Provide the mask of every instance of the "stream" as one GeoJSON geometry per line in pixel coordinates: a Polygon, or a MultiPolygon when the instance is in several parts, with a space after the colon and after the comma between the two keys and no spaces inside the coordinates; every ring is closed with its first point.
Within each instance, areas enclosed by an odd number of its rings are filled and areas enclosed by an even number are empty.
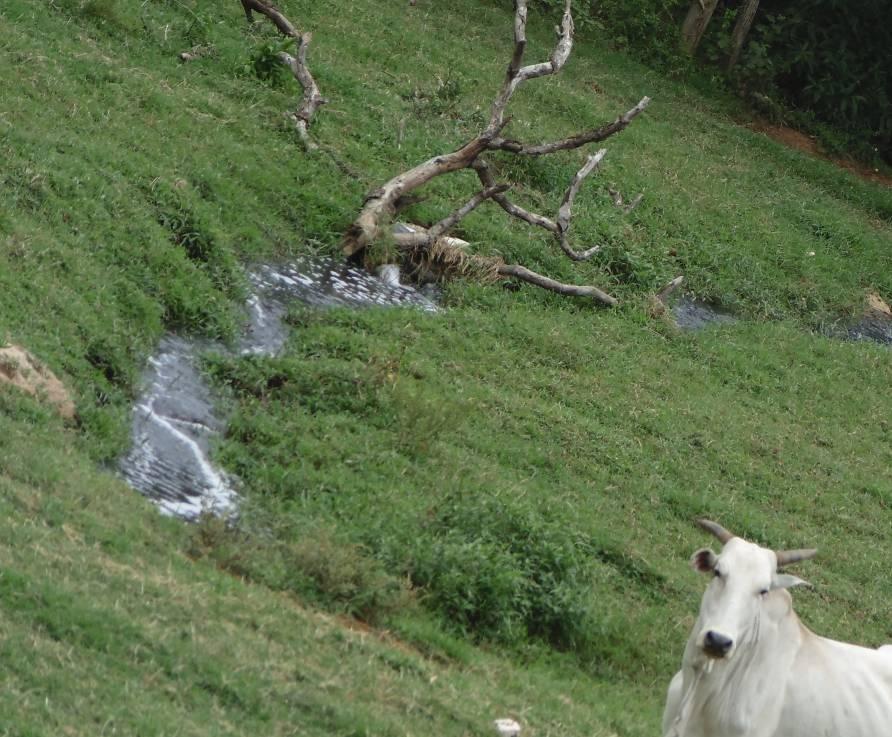
{"type": "Polygon", "coordinates": [[[331,259],[305,259],[282,265],[264,264],[249,272],[250,294],[246,302],[246,319],[233,349],[211,341],[169,334],[162,338],[142,377],[142,388],[132,412],[131,449],[119,462],[118,470],[129,485],[154,502],[162,513],[194,521],[204,512],[228,517],[238,510],[237,480],[214,465],[209,458],[213,446],[225,429],[225,421],[217,415],[215,398],[200,370],[201,357],[209,353],[275,355],[284,347],[289,333],[285,318],[291,304],[302,303],[318,307],[348,306],[354,308],[390,306],[408,306],[433,313],[438,309],[433,295],[399,284],[397,267],[382,267],[378,276],[331,259]]]}
{"type": "MultiPolygon", "coordinates": [[[[119,461],[118,470],[129,485],[154,502],[162,513],[193,521],[205,512],[228,517],[238,512],[238,480],[220,469],[210,459],[211,450],[225,430],[226,422],[217,414],[215,397],[200,370],[201,357],[210,353],[275,355],[282,350],[290,333],[285,318],[291,305],[301,303],[320,308],[343,306],[354,308],[379,307],[410,307],[429,312],[438,311],[436,288],[426,287],[418,289],[400,284],[397,266],[381,266],[376,275],[331,259],[302,259],[283,265],[263,264],[249,272],[250,293],[245,306],[246,319],[234,346],[172,334],[163,336],[143,375],[142,390],[132,411],[131,450],[119,461]]],[[[720,308],[683,295],[674,301],[672,314],[681,329],[696,330],[712,325],[735,322],[737,318],[720,308]]],[[[867,315],[859,322],[827,332],[834,337],[855,340],[870,340],[892,346],[892,320],[867,315]]]]}

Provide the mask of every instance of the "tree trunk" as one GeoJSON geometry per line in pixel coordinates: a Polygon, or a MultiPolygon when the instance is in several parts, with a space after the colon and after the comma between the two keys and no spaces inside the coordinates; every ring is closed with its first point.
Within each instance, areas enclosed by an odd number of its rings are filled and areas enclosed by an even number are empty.
{"type": "Polygon", "coordinates": [[[744,3],[736,22],[732,34],[730,55],[727,68],[730,72],[737,63],[745,41],[751,27],[759,5],[759,0],[744,0],[744,3]]]}
{"type": "Polygon", "coordinates": [[[717,5],[719,0],[693,0],[682,28],[682,45],[687,52],[692,54],[699,44],[717,5]]]}

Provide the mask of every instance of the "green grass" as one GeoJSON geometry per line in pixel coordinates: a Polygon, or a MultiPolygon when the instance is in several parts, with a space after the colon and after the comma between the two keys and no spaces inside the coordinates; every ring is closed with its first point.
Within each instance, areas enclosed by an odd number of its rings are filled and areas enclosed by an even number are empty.
{"type": "MultiPolygon", "coordinates": [[[[293,310],[291,341],[280,358],[208,359],[207,370],[226,396],[231,426],[216,458],[243,479],[246,503],[236,531],[208,520],[193,529],[163,518],[104,469],[127,446],[129,410],[143,362],[165,329],[230,340],[239,324],[246,262],[334,252],[365,193],[403,168],[461,144],[478,130],[511,53],[511,18],[507,4],[466,0],[416,5],[357,0],[338,6],[292,0],[283,7],[295,23],[314,32],[310,63],[329,105],[321,109],[312,132],[330,153],[305,154],[283,114],[297,99],[293,81],[256,79],[254,63],[278,40],[265,22],[247,29],[238,2],[59,0],[43,5],[11,0],[0,9],[0,60],[16,72],[0,94],[0,335],[33,351],[72,387],[79,420],[66,427],[46,407],[0,387],[0,734],[486,734],[492,718],[513,714],[535,734],[652,735],[704,583],[687,569],[687,556],[704,542],[691,520],[708,514],[739,533],[776,547],[820,546],[821,556],[799,570],[817,589],[796,594],[797,608],[820,633],[875,644],[888,640],[887,530],[892,499],[888,349],[819,338],[809,328],[858,313],[869,290],[892,299],[892,193],[733,124],[733,103],[704,96],[605,48],[604,38],[582,37],[562,75],[529,84],[512,101],[510,136],[551,140],[611,119],[648,93],[655,102],[628,130],[608,143],[608,157],[578,197],[572,231],[577,243],[606,245],[591,264],[571,264],[544,237],[485,205],[459,231],[482,254],[500,255],[569,282],[600,284],[623,299],[611,312],[538,291],[452,283],[441,314],[293,310]],[[679,272],[695,294],[736,309],[745,322],[689,336],[645,317],[646,296],[679,272]],[[606,185],[646,198],[628,217],[611,206],[606,185]],[[175,55],[196,43],[213,45],[213,54],[184,66],[175,55]]],[[[583,156],[578,152],[539,160],[494,159],[519,202],[551,216],[583,156]]],[[[438,220],[475,189],[473,177],[458,175],[435,182],[409,216],[419,222],[438,220]]],[[[553,19],[531,14],[529,59],[547,54],[553,19]]]]}

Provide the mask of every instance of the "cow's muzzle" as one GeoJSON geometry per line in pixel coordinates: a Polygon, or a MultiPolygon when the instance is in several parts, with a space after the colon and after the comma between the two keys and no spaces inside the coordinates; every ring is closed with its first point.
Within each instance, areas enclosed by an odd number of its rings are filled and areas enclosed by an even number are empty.
{"type": "Polygon", "coordinates": [[[716,631],[710,630],[705,633],[702,647],[705,654],[710,657],[717,658],[725,658],[730,652],[733,646],[733,640],[730,638],[716,631]]]}

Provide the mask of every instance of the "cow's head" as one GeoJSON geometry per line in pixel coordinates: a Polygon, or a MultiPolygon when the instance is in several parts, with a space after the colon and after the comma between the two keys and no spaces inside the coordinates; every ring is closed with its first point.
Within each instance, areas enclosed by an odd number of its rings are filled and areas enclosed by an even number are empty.
{"type": "Polygon", "coordinates": [[[813,557],[817,550],[772,551],[736,537],[719,525],[708,520],[698,520],[699,525],[717,537],[724,545],[718,556],[709,548],[699,549],[690,560],[695,570],[714,576],[702,599],[696,645],[707,657],[718,659],[731,658],[737,650],[757,638],[760,626],[766,619],[775,620],[787,615],[790,609],[790,597],[771,593],[806,583],[797,577],[777,572],[779,567],[813,557]]]}

